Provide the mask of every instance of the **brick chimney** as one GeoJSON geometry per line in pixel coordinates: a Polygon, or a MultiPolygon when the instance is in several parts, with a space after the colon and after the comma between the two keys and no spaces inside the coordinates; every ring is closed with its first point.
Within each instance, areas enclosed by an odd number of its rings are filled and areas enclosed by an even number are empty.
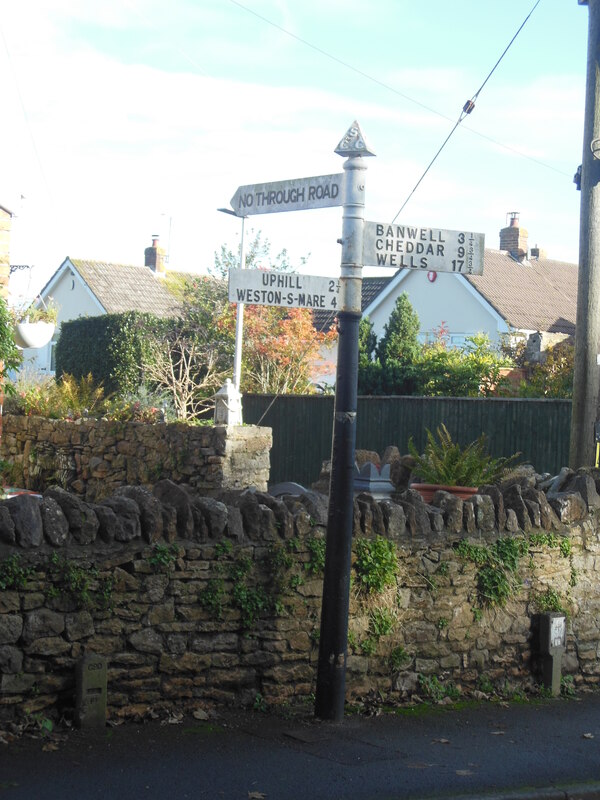
{"type": "Polygon", "coordinates": [[[152,246],[145,248],[145,266],[153,270],[156,274],[160,274],[164,275],[166,271],[165,264],[165,251],[159,247],[159,239],[158,235],[154,234],[152,236],[152,246]]]}
{"type": "Polygon", "coordinates": [[[519,226],[519,212],[509,212],[507,215],[509,225],[500,231],[500,250],[508,251],[512,257],[521,262],[527,258],[528,246],[528,234],[527,230],[519,226]]]}
{"type": "Polygon", "coordinates": [[[543,259],[547,259],[547,252],[541,248],[537,246],[530,248],[530,259],[534,259],[536,260],[543,259]]]}

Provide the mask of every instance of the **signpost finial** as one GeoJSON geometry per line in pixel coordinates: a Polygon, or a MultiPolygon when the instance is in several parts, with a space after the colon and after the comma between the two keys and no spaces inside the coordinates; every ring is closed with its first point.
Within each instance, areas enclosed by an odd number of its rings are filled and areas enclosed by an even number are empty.
{"type": "Polygon", "coordinates": [[[344,135],[335,149],[334,152],[342,156],[348,157],[359,156],[375,156],[375,154],[367,145],[363,134],[360,128],[359,123],[355,120],[344,135]]]}

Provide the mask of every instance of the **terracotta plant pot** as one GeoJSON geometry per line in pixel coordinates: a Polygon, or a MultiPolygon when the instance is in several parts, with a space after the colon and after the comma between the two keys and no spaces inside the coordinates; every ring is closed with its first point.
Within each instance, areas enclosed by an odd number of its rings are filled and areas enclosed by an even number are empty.
{"type": "Polygon", "coordinates": [[[409,487],[419,492],[426,503],[430,503],[433,497],[438,490],[442,490],[455,495],[464,500],[469,498],[478,492],[478,487],[453,486],[436,484],[416,483],[409,487]]]}
{"type": "Polygon", "coordinates": [[[50,342],[54,333],[55,327],[53,322],[37,321],[35,322],[20,322],[15,325],[14,335],[15,342],[19,348],[41,348],[50,342]]]}

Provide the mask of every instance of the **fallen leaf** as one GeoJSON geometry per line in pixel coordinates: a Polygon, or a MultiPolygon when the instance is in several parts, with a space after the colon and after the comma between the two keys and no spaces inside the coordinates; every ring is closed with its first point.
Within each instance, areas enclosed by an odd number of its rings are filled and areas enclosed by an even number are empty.
{"type": "Polygon", "coordinates": [[[470,770],[456,770],[456,774],[460,776],[469,776],[474,774],[474,772],[470,770]]]}
{"type": "Polygon", "coordinates": [[[450,742],[450,740],[445,738],[440,738],[432,740],[432,743],[449,744],[450,742]]]}
{"type": "Polygon", "coordinates": [[[590,733],[584,733],[581,738],[592,739],[594,738],[594,734],[590,733]]]}
{"type": "Polygon", "coordinates": [[[166,719],[161,721],[161,725],[170,724],[181,724],[183,721],[183,713],[176,713],[169,715],[166,719]]]}

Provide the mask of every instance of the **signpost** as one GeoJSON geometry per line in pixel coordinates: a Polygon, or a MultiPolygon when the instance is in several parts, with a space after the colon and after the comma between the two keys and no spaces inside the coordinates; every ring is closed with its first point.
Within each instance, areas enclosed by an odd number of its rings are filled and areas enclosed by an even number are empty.
{"type": "Polygon", "coordinates": [[[367,265],[389,267],[396,269],[405,268],[439,272],[451,272],[463,274],[483,274],[484,234],[465,231],[458,231],[366,221],[364,229],[363,263],[367,265]]]}
{"type": "Polygon", "coordinates": [[[342,205],[342,201],[344,173],[296,179],[243,186],[238,187],[230,202],[235,214],[249,216],[261,214],[312,209],[342,205]]]}
{"type": "Polygon", "coordinates": [[[237,303],[319,308],[337,310],[339,332],[329,501],[315,708],[315,714],[322,719],[342,721],[344,712],[353,514],[353,480],[355,461],[359,324],[361,316],[362,268],[364,264],[480,275],[483,270],[484,239],[482,234],[364,221],[366,156],[375,155],[367,146],[358,123],[354,121],[334,151],[344,157],[344,173],[238,187],[231,201],[235,214],[241,216],[343,205],[341,274],[339,280],[262,270],[230,270],[229,299],[237,303]]]}
{"type": "Polygon", "coordinates": [[[339,294],[340,284],[337,279],[292,273],[255,269],[249,270],[229,269],[229,302],[248,304],[335,310],[339,308],[339,294]]]}

